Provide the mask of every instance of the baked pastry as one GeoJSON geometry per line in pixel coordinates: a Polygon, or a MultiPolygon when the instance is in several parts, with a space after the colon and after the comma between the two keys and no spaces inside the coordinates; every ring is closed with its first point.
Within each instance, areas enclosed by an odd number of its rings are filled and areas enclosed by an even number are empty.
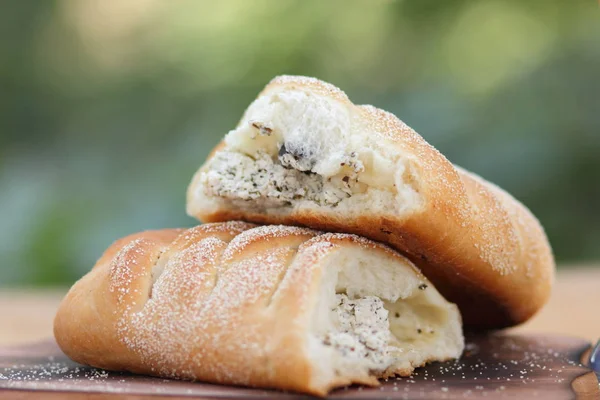
{"type": "Polygon", "coordinates": [[[431,361],[455,358],[462,354],[463,344],[460,315],[456,306],[446,301],[406,258],[385,246],[354,235],[323,233],[303,228],[280,226],[254,226],[246,223],[229,222],[203,225],[187,230],[168,230],[144,232],[119,240],[108,249],[90,272],[73,286],[61,304],[54,322],[55,337],[61,349],[75,361],[101,368],[219,383],[286,389],[324,396],[332,388],[353,383],[377,385],[377,378],[394,374],[409,375],[415,368],[431,361]]]}
{"type": "Polygon", "coordinates": [[[443,296],[459,306],[465,323],[472,328],[502,328],[523,322],[532,316],[548,299],[554,277],[554,262],[550,247],[542,227],[528,209],[500,188],[455,166],[414,131],[393,115],[371,106],[355,106],[339,88],[312,78],[283,76],[274,79],[248,108],[236,129],[230,131],[195,175],[188,189],[187,213],[205,222],[244,220],[257,223],[296,225],[331,231],[353,233],[386,243],[409,257],[433,283],[443,296]]]}

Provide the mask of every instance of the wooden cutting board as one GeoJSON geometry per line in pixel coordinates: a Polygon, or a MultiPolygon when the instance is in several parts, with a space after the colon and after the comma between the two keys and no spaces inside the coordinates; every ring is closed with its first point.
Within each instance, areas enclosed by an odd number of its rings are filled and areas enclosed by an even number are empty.
{"type": "MultiPolygon", "coordinates": [[[[468,337],[465,353],[459,361],[432,364],[417,370],[411,378],[393,378],[382,382],[381,387],[371,388],[354,386],[336,390],[329,397],[336,399],[367,399],[380,398],[397,399],[457,399],[485,397],[489,399],[518,398],[567,399],[576,395],[581,398],[600,399],[600,392],[597,377],[586,364],[590,346],[585,340],[570,337],[529,335],[497,335],[468,337]]],[[[101,370],[79,365],[69,360],[51,340],[27,346],[0,349],[0,398],[21,399],[140,399],[145,398],[158,399],[176,396],[209,399],[232,398],[246,399],[291,398],[306,398],[302,395],[274,391],[163,379],[101,370]]]]}

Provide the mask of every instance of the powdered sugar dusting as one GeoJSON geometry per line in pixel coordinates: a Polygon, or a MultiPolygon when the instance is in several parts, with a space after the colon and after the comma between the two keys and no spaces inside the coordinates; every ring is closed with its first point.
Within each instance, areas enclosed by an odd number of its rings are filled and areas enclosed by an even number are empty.
{"type": "MultiPolygon", "coordinates": [[[[591,373],[589,368],[579,362],[579,357],[583,349],[590,345],[583,340],[553,336],[531,336],[486,335],[471,337],[467,342],[465,354],[460,360],[432,364],[417,370],[409,377],[400,377],[381,380],[381,387],[369,388],[359,386],[345,387],[333,393],[333,398],[407,398],[411,399],[434,398],[540,398],[575,398],[577,389],[572,384],[578,377],[591,373]]],[[[55,347],[48,344],[34,352],[28,350],[26,358],[21,351],[13,356],[0,354],[0,388],[7,398],[20,396],[18,390],[55,391],[54,397],[60,396],[59,391],[67,398],[69,393],[77,392],[80,397],[103,397],[91,393],[117,393],[122,396],[133,397],[161,394],[165,396],[195,396],[203,398],[234,398],[251,397],[255,399],[288,398],[306,398],[290,393],[164,379],[101,370],[77,364],[69,360],[55,347]]],[[[590,380],[588,395],[596,399],[597,394],[590,380]]]]}
{"type": "Polygon", "coordinates": [[[553,275],[553,267],[552,253],[547,241],[539,240],[540,237],[545,238],[544,230],[537,219],[527,208],[508,193],[496,185],[465,169],[456,166],[457,170],[465,176],[471,179],[482,188],[479,192],[480,196],[489,200],[492,204],[493,214],[500,219],[503,226],[508,226],[509,230],[503,236],[497,237],[499,228],[498,221],[490,218],[484,221],[483,232],[486,242],[490,242],[490,247],[482,250],[482,256],[503,275],[514,272],[523,266],[527,277],[532,278],[537,274],[542,275],[544,282],[553,275]],[[535,265],[547,268],[538,268],[534,274],[535,265]]]}
{"type": "MultiPolygon", "coordinates": [[[[386,252],[395,256],[399,256],[399,254],[386,245],[381,243],[375,242],[371,240],[364,237],[353,234],[341,233],[335,233],[329,232],[321,235],[316,239],[319,241],[343,241],[350,242],[359,246],[365,249],[380,249],[386,252]]],[[[411,263],[406,258],[405,261],[411,263]]]]}
{"type": "MultiPolygon", "coordinates": [[[[134,312],[126,306],[118,323],[118,334],[124,344],[139,357],[151,374],[172,377],[197,378],[201,369],[203,379],[245,384],[249,382],[257,358],[262,358],[268,344],[263,342],[266,337],[255,330],[271,326],[274,322],[248,324],[241,310],[268,304],[296,254],[297,246],[290,247],[290,242],[276,240],[295,237],[300,243],[318,234],[314,230],[282,226],[265,226],[243,231],[249,224],[235,222],[222,224],[208,224],[183,232],[161,256],[165,268],[153,287],[151,296],[140,311],[134,312]],[[271,245],[250,254],[243,254],[243,249],[254,241],[270,241],[271,245]],[[235,227],[228,242],[214,236],[235,227]],[[176,246],[184,239],[192,242],[185,248],[176,246]],[[229,339],[233,333],[237,340],[229,339]],[[216,362],[215,359],[232,361],[216,362]]],[[[127,249],[135,248],[133,241],[127,249]]],[[[122,258],[115,256],[115,264],[122,258]]]]}
{"type": "Polygon", "coordinates": [[[268,241],[291,236],[307,236],[311,237],[319,234],[320,232],[311,229],[292,226],[278,225],[266,225],[245,231],[233,239],[225,254],[226,259],[241,251],[251,243],[259,241],[268,241]]]}
{"type": "Polygon", "coordinates": [[[188,341],[193,345],[197,324],[202,320],[198,318],[205,306],[205,301],[212,291],[217,273],[214,261],[219,259],[220,253],[228,244],[217,238],[209,237],[203,239],[180,252],[171,255],[163,272],[153,287],[153,295],[140,312],[130,314],[125,312],[119,322],[119,334],[124,343],[132,350],[140,355],[144,363],[151,366],[156,374],[171,376],[176,375],[187,376],[191,371],[169,368],[170,365],[184,366],[187,355],[182,352],[181,346],[188,341]]]}
{"type": "MultiPolygon", "coordinates": [[[[203,225],[183,232],[169,245],[158,245],[159,249],[148,247],[151,242],[142,238],[125,245],[106,266],[120,276],[116,279],[129,288],[136,287],[139,276],[127,275],[125,267],[131,263],[128,254],[155,254],[165,246],[159,261],[164,264],[162,273],[157,278],[148,297],[137,307],[128,296],[123,298],[124,304],[117,308],[117,337],[131,353],[130,358],[134,364],[125,367],[144,371],[154,375],[239,384],[250,384],[257,376],[263,376],[275,373],[273,368],[281,368],[277,360],[285,360],[287,351],[295,358],[304,352],[310,324],[299,322],[309,320],[315,303],[308,298],[316,281],[313,274],[325,266],[318,260],[329,252],[336,251],[342,246],[356,246],[366,249],[379,249],[390,254],[397,254],[385,246],[354,235],[323,233],[305,228],[282,226],[261,226],[245,230],[249,226],[239,223],[203,225]],[[273,338],[286,337],[293,334],[295,345],[274,349],[278,345],[273,338]],[[222,236],[232,226],[237,228],[228,235],[222,236]],[[288,304],[293,298],[296,305],[290,309],[288,304]],[[286,307],[287,312],[281,312],[280,307],[286,307]]],[[[154,262],[155,258],[148,257],[145,262],[154,262]]]]}
{"type": "Polygon", "coordinates": [[[308,89],[321,95],[330,96],[343,101],[349,102],[347,95],[339,88],[331,84],[312,77],[300,76],[282,75],[274,78],[265,88],[261,94],[265,93],[278,86],[284,86],[301,89],[308,89]]]}
{"type": "Polygon", "coordinates": [[[219,281],[219,285],[215,289],[216,293],[214,298],[219,300],[221,303],[218,308],[224,310],[229,310],[234,313],[238,308],[244,304],[255,304],[260,298],[268,298],[276,288],[275,286],[280,280],[281,276],[285,271],[289,263],[285,261],[296,253],[295,249],[283,247],[280,248],[276,247],[249,257],[237,262],[230,266],[219,281]],[[227,297],[221,294],[228,293],[227,297]]]}
{"type": "Polygon", "coordinates": [[[214,223],[204,224],[192,229],[198,229],[205,233],[209,233],[226,232],[232,235],[236,235],[246,230],[256,227],[257,225],[241,221],[227,221],[229,222],[218,223],[214,223]]]}
{"type": "Polygon", "coordinates": [[[152,244],[147,239],[139,238],[125,245],[116,255],[110,266],[110,275],[109,292],[117,292],[117,299],[119,303],[123,302],[124,298],[129,292],[133,282],[138,278],[144,275],[143,269],[135,268],[138,264],[138,259],[144,255],[144,248],[152,244]]]}
{"type": "Polygon", "coordinates": [[[480,181],[476,181],[476,194],[479,200],[482,205],[478,210],[479,224],[479,229],[472,231],[471,235],[471,239],[475,246],[480,251],[480,257],[487,263],[501,276],[513,273],[517,270],[519,261],[520,251],[524,248],[519,245],[517,234],[515,233],[516,226],[512,225],[507,209],[503,207],[501,200],[498,196],[488,190],[480,181]]]}
{"type": "Polygon", "coordinates": [[[538,237],[544,237],[543,232],[530,226],[540,226],[536,218],[517,201],[505,191],[475,175],[451,164],[445,157],[413,130],[392,114],[369,105],[359,107],[370,130],[393,142],[416,156],[413,162],[418,164],[420,169],[434,173],[435,181],[427,182],[455,202],[455,207],[447,208],[446,213],[453,214],[462,227],[468,229],[470,240],[465,244],[472,244],[476,249],[481,259],[501,276],[516,272],[522,264],[526,275],[532,276],[535,263],[551,267],[554,264],[546,259],[541,262],[531,255],[539,252],[542,258],[545,250],[540,248],[545,242],[538,237]],[[469,198],[469,192],[460,182],[465,176],[475,181],[481,188],[469,198]],[[440,163],[449,165],[448,177],[440,168],[440,163]],[[524,240],[519,240],[519,235],[527,235],[524,240]],[[476,224],[471,223],[476,220],[476,224]]]}
{"type": "Polygon", "coordinates": [[[429,149],[434,148],[406,124],[393,114],[370,105],[362,105],[358,107],[361,112],[359,115],[363,124],[367,124],[368,129],[381,137],[396,143],[401,139],[401,143],[408,144],[412,147],[423,146],[429,149]]]}
{"type": "Polygon", "coordinates": [[[459,222],[462,226],[466,226],[469,220],[471,211],[469,206],[465,201],[465,189],[459,183],[458,174],[453,170],[452,165],[438,150],[427,142],[415,131],[393,114],[370,105],[356,106],[360,112],[355,116],[360,124],[364,125],[366,130],[387,141],[389,146],[398,148],[398,154],[405,158],[405,163],[408,174],[412,176],[412,185],[420,189],[425,188],[425,201],[431,203],[430,197],[442,192],[446,198],[452,199],[455,207],[446,207],[445,212],[459,222]]]}

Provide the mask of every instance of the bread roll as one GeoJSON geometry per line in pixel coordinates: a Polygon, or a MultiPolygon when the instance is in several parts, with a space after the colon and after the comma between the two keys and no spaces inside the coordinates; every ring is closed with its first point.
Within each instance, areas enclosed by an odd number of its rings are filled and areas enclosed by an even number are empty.
{"type": "Polygon", "coordinates": [[[187,212],[205,222],[244,220],[258,223],[296,225],[331,231],[353,233],[386,243],[408,256],[434,284],[445,297],[459,306],[466,325],[472,328],[502,328],[526,321],[547,301],[554,277],[554,260],[544,231],[531,212],[507,193],[490,183],[455,166],[414,131],[393,115],[371,106],[356,106],[336,87],[312,78],[282,76],[274,79],[248,108],[236,129],[232,130],[195,175],[188,189],[187,212]]]}
{"type": "Polygon", "coordinates": [[[276,226],[255,227],[245,223],[205,224],[188,230],[168,230],[140,233],[120,240],[109,248],[90,272],[74,285],[61,304],[55,319],[55,337],[61,349],[75,361],[101,368],[227,384],[286,389],[324,396],[332,388],[353,383],[377,385],[377,378],[393,374],[408,375],[417,367],[431,361],[455,358],[462,354],[463,344],[460,316],[456,306],[447,302],[407,259],[387,247],[353,235],[325,233],[296,227],[276,226]]]}

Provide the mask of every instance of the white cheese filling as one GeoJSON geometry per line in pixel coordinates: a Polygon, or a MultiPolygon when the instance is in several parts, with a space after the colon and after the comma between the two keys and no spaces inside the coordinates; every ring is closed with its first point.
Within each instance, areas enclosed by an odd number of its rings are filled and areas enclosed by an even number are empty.
{"type": "Polygon", "coordinates": [[[373,296],[368,296],[356,299],[351,299],[345,294],[336,294],[337,305],[331,312],[335,328],[324,334],[321,339],[325,346],[330,346],[350,362],[354,360],[368,364],[368,368],[374,370],[385,370],[390,363],[391,350],[399,350],[389,345],[393,338],[389,327],[388,312],[384,307],[384,303],[380,298],[373,296]]]}
{"type": "Polygon", "coordinates": [[[216,154],[211,161],[210,167],[203,177],[203,181],[207,194],[233,200],[247,200],[266,199],[274,205],[291,205],[293,201],[302,199],[311,201],[320,205],[335,206],[343,200],[365,188],[357,180],[357,174],[352,166],[357,166],[349,155],[347,171],[337,176],[327,178],[305,169],[306,160],[286,152],[280,152],[276,162],[268,155],[259,151],[255,158],[237,152],[223,151],[216,154]]]}
{"type": "Polygon", "coordinates": [[[307,210],[318,211],[333,209],[345,217],[352,218],[368,214],[397,216],[412,211],[422,206],[418,170],[412,160],[399,155],[395,143],[384,138],[359,118],[354,118],[345,104],[300,90],[287,90],[274,92],[260,96],[249,106],[237,127],[226,135],[222,145],[195,178],[188,202],[188,210],[192,215],[212,209],[226,208],[257,213],[287,214],[307,210]]]}

